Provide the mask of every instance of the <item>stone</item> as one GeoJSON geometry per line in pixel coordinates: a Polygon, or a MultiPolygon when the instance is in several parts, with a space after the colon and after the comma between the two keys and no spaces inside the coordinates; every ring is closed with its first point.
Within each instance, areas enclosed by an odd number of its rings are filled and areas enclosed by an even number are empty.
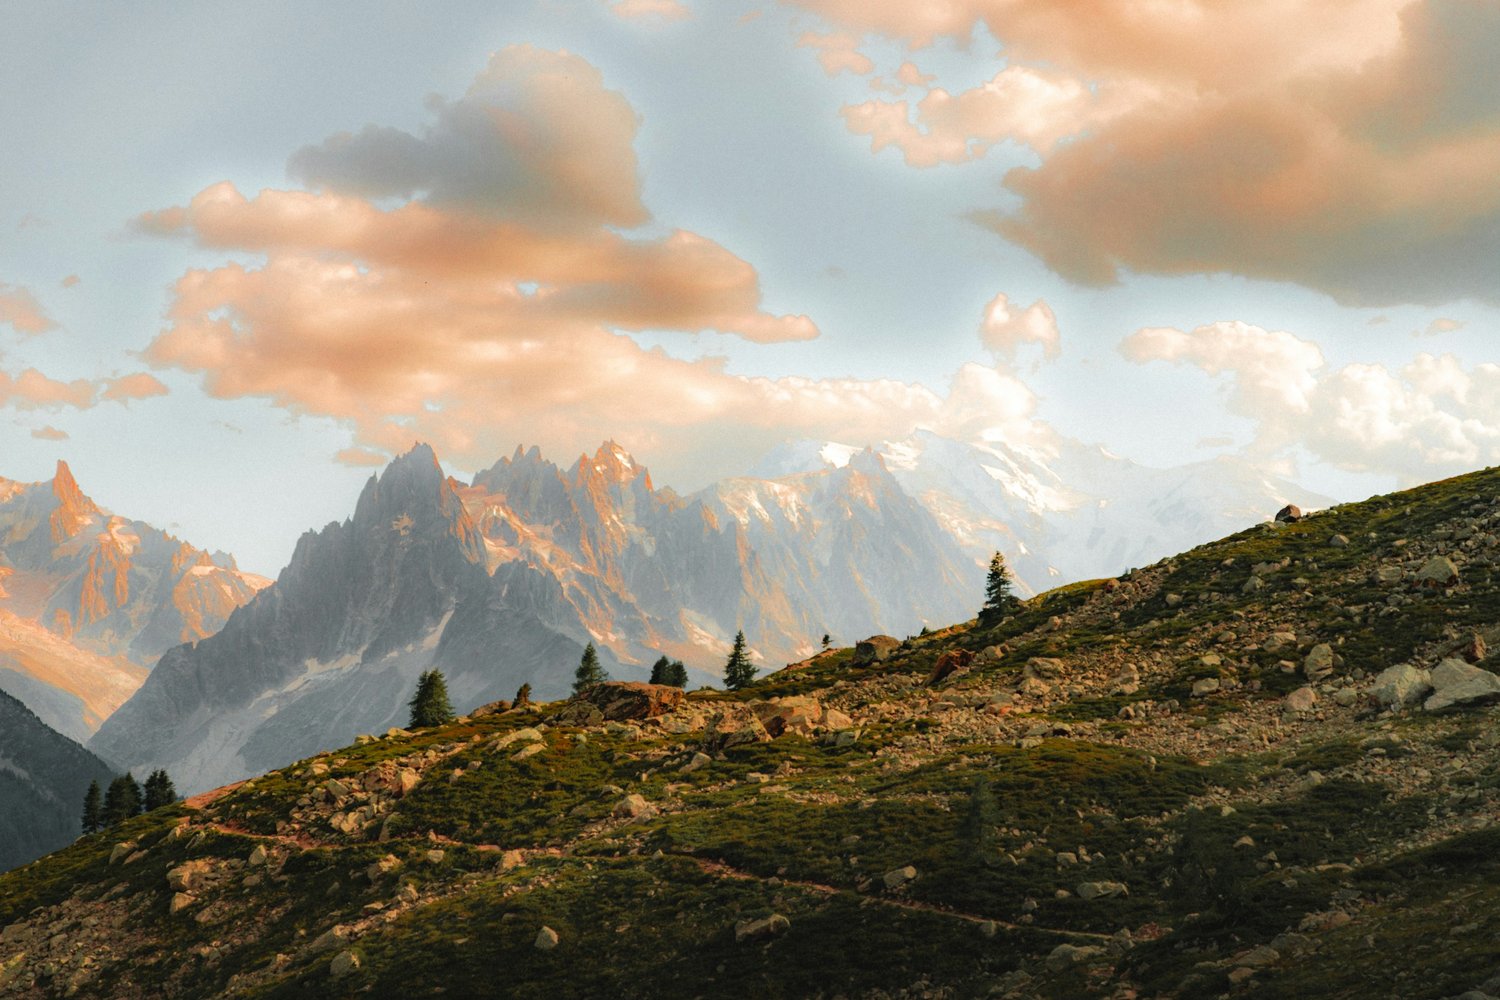
{"type": "Polygon", "coordinates": [[[612,811],[613,817],[631,819],[646,818],[656,814],[656,809],[641,794],[630,794],[616,804],[612,811]]]}
{"type": "Polygon", "coordinates": [[[1275,631],[1262,644],[1262,649],[1271,654],[1276,655],[1295,650],[1297,643],[1297,638],[1295,633],[1283,631],[1275,631]]]}
{"type": "Polygon", "coordinates": [[[854,660],[857,663],[881,662],[889,658],[892,653],[900,647],[900,641],[889,635],[875,635],[857,643],[855,647],[854,660]]]}
{"type": "Polygon", "coordinates": [[[1333,696],[1333,700],[1338,707],[1347,708],[1354,706],[1358,699],[1358,695],[1356,691],[1353,687],[1344,687],[1337,690],[1333,696]]]}
{"type": "Polygon", "coordinates": [[[909,865],[886,872],[882,879],[887,889],[896,889],[915,879],[918,873],[914,866],[909,865]]]}
{"type": "Polygon", "coordinates": [[[170,869],[166,874],[168,887],[178,892],[186,892],[191,888],[199,869],[199,865],[188,863],[170,869]]]}
{"type": "Polygon", "coordinates": [[[1500,700],[1500,677],[1457,658],[1448,658],[1441,661],[1433,670],[1430,676],[1433,692],[1424,703],[1424,708],[1431,713],[1480,705],[1500,700]]]}
{"type": "Polygon", "coordinates": [[[680,773],[690,773],[698,770],[711,764],[712,758],[708,755],[701,752],[695,752],[690,760],[683,764],[679,769],[680,773]]]}
{"type": "Polygon", "coordinates": [[[1266,585],[1263,579],[1259,576],[1251,576],[1241,588],[1242,594],[1251,595],[1258,593],[1264,589],[1266,585]]]}
{"type": "Polygon", "coordinates": [[[1125,884],[1114,881],[1083,882],[1076,889],[1077,894],[1081,899],[1088,901],[1103,898],[1110,898],[1129,895],[1128,888],[1125,884]]]}
{"type": "Polygon", "coordinates": [[[722,750],[741,745],[769,741],[773,738],[753,711],[747,705],[732,705],[725,707],[710,719],[705,728],[705,743],[709,748],[722,750]]]}
{"type": "Polygon", "coordinates": [[[444,861],[446,854],[445,849],[430,849],[425,854],[425,860],[431,864],[439,864],[444,861]]]}
{"type": "Polygon", "coordinates": [[[737,943],[745,941],[775,936],[786,932],[790,927],[790,920],[782,914],[774,913],[760,919],[740,921],[735,923],[735,939],[737,943]]]}
{"type": "Polygon", "coordinates": [[[642,720],[666,715],[680,706],[685,696],[684,690],[675,686],[632,681],[609,681],[591,687],[574,697],[574,701],[592,705],[598,709],[605,721],[642,720]]]}
{"type": "Polygon", "coordinates": [[[1350,543],[1348,538],[1342,534],[1335,534],[1329,540],[1329,546],[1336,548],[1346,548],[1350,543]]]}
{"type": "Polygon", "coordinates": [[[1317,692],[1310,686],[1305,686],[1295,690],[1286,696],[1284,700],[1284,710],[1290,713],[1301,714],[1312,711],[1318,700],[1317,692]]]}
{"type": "Polygon", "coordinates": [[[110,854],[108,863],[112,865],[116,864],[128,857],[135,851],[137,845],[133,842],[122,842],[115,845],[110,854]]]}
{"type": "Polygon", "coordinates": [[[352,936],[350,929],[342,925],[337,925],[317,936],[309,946],[310,950],[315,953],[329,950],[347,942],[352,936]]]}
{"type": "Polygon", "coordinates": [[[1331,646],[1325,642],[1313,646],[1305,658],[1303,664],[1303,672],[1308,681],[1315,682],[1323,679],[1329,676],[1334,672],[1335,664],[1334,654],[1331,646]]]}
{"type": "Polygon", "coordinates": [[[1057,946],[1047,955],[1046,962],[1047,969],[1054,972],[1063,972],[1076,965],[1105,955],[1105,948],[1098,946],[1081,946],[1065,943],[1057,946]]]}
{"type": "Polygon", "coordinates": [[[806,736],[810,735],[823,719],[823,708],[817,700],[808,696],[790,696],[769,701],[759,701],[751,703],[751,709],[768,734],[774,738],[790,733],[806,736]]]}
{"type": "Polygon", "coordinates": [[[518,742],[535,742],[544,740],[543,734],[537,728],[527,727],[506,734],[495,741],[492,745],[495,750],[502,750],[518,742]]]}
{"type": "Polygon", "coordinates": [[[1302,510],[1295,505],[1288,504],[1278,511],[1274,517],[1275,522],[1282,523],[1295,523],[1301,520],[1303,516],[1302,510]]]}
{"type": "Polygon", "coordinates": [[[330,963],[329,969],[333,978],[342,978],[359,970],[361,963],[359,955],[352,951],[344,951],[336,955],[330,963]]]}
{"type": "Polygon", "coordinates": [[[1433,586],[1447,586],[1458,581],[1459,577],[1458,570],[1452,560],[1445,556],[1433,556],[1422,566],[1417,575],[1418,582],[1424,585],[1433,586]]]}
{"type": "Polygon", "coordinates": [[[1410,664],[1397,664],[1384,670],[1375,677],[1369,692],[1382,707],[1405,707],[1418,703],[1432,690],[1431,675],[1429,671],[1420,669],[1410,664]]]}
{"type": "Polygon", "coordinates": [[[513,762],[518,762],[542,751],[545,749],[545,743],[541,742],[526,745],[511,755],[509,759],[513,762]]]}
{"type": "Polygon", "coordinates": [[[1026,664],[1023,671],[1024,676],[1049,681],[1055,681],[1061,679],[1065,670],[1065,665],[1063,661],[1057,658],[1041,657],[1032,657],[1026,664]]]}
{"type": "Polygon", "coordinates": [[[850,728],[853,724],[853,720],[848,714],[836,709],[825,709],[822,725],[827,729],[836,731],[850,728]]]}
{"type": "Polygon", "coordinates": [[[948,649],[938,657],[934,667],[925,682],[926,686],[932,686],[937,684],[956,673],[966,669],[973,663],[974,655],[969,649],[948,649]]]}
{"type": "Polygon", "coordinates": [[[1128,695],[1136,693],[1140,687],[1140,674],[1138,668],[1133,665],[1128,665],[1111,680],[1110,691],[1111,695],[1128,695]]]}
{"type": "Polygon", "coordinates": [[[838,731],[833,735],[832,744],[835,748],[847,747],[857,742],[863,731],[857,728],[851,728],[838,731]]]}
{"type": "Polygon", "coordinates": [[[409,768],[403,768],[396,775],[394,791],[398,797],[404,797],[412,791],[420,781],[420,775],[416,770],[409,768]]]}
{"type": "Polygon", "coordinates": [[[269,856],[267,851],[264,845],[257,845],[252,851],[248,859],[248,863],[253,866],[265,865],[269,856]]]}
{"type": "Polygon", "coordinates": [[[1203,697],[1219,691],[1221,686],[1221,680],[1217,677],[1205,677],[1195,681],[1192,686],[1191,693],[1193,697],[1203,697]]]}
{"type": "Polygon", "coordinates": [[[338,779],[330,779],[325,783],[324,787],[328,794],[337,799],[349,798],[351,791],[348,785],[338,779]]]}
{"type": "Polygon", "coordinates": [[[534,941],[534,946],[537,950],[548,951],[552,950],[558,946],[560,939],[558,933],[553,929],[547,926],[542,926],[539,931],[534,941]]]}
{"type": "Polygon", "coordinates": [[[169,903],[169,914],[174,915],[196,903],[196,899],[191,895],[180,891],[173,894],[169,903]]]}

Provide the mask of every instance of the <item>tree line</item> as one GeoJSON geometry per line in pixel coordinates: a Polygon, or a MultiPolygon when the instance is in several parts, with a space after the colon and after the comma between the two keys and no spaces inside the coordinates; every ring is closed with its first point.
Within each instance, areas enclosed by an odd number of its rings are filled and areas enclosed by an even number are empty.
{"type": "Polygon", "coordinates": [[[174,784],[165,770],[156,770],[149,775],[143,788],[130,772],[112,779],[102,794],[98,780],[92,780],[85,794],[81,819],[83,834],[90,834],[118,825],[133,817],[173,803],[179,799],[174,784]]]}

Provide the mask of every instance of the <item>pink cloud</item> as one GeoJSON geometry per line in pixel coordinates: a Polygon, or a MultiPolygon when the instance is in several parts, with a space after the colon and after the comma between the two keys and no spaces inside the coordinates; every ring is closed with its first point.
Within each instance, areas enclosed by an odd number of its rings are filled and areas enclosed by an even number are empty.
{"type": "Polygon", "coordinates": [[[665,20],[681,20],[693,17],[692,11],[678,0],[618,0],[610,6],[611,12],[624,19],[635,20],[654,18],[665,20]]]}
{"type": "Polygon", "coordinates": [[[130,401],[168,394],[168,387],[150,373],[139,372],[104,380],[100,399],[125,403],[130,401]]]}
{"type": "Polygon", "coordinates": [[[49,425],[33,429],[30,436],[35,439],[51,441],[59,441],[68,440],[70,435],[64,431],[49,425]]]}
{"type": "Polygon", "coordinates": [[[48,377],[34,368],[28,368],[15,377],[0,370],[0,405],[8,404],[20,409],[55,409],[65,407],[85,409],[94,405],[98,387],[96,383],[81,379],[65,382],[48,377]]]}
{"type": "Polygon", "coordinates": [[[57,324],[44,313],[40,305],[30,291],[24,287],[10,285],[0,282],[0,324],[8,324],[21,334],[36,335],[56,328],[57,324]]]}
{"type": "Polygon", "coordinates": [[[796,43],[799,48],[812,48],[818,51],[818,59],[827,75],[832,77],[846,71],[861,76],[873,72],[874,62],[858,50],[859,37],[843,33],[823,34],[809,32],[801,35],[796,43]]]}
{"type": "Polygon", "coordinates": [[[359,448],[346,448],[339,451],[335,456],[335,461],[341,464],[353,467],[382,467],[390,461],[392,456],[386,453],[359,448]]]}
{"type": "Polygon", "coordinates": [[[1039,299],[1023,310],[1011,303],[1006,295],[999,294],[986,305],[981,321],[980,334],[983,344],[998,356],[1008,360],[1013,359],[1020,345],[1031,343],[1039,345],[1048,361],[1060,355],[1060,334],[1054,313],[1045,300],[1039,299]]]}

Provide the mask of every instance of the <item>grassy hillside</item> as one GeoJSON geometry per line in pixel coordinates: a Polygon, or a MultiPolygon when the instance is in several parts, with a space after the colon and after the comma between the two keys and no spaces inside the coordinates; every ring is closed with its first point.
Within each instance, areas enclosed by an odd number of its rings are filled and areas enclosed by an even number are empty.
{"type": "Polygon", "coordinates": [[[1500,996],[1500,776],[1497,715],[1484,699],[1443,712],[1382,706],[1373,694],[1375,675],[1397,663],[1425,671],[1448,659],[1490,671],[1499,618],[1500,473],[1484,472],[1322,513],[1294,525],[1257,527],[1150,567],[1040,595],[991,629],[972,622],[902,642],[887,655],[837,649],[732,695],[698,691],[665,716],[614,721],[561,702],[373,738],[206,798],[157,812],[0,878],[0,997],[606,996],[611,997],[1449,997],[1480,988],[1500,996]]]}

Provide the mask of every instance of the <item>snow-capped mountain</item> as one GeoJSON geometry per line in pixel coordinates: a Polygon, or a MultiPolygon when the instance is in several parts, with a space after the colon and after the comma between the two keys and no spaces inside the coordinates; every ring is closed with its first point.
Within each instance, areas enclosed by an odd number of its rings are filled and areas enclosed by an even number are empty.
{"type": "Polygon", "coordinates": [[[162,651],[183,642],[198,640],[218,630],[232,611],[270,581],[238,571],[231,556],[203,552],[145,523],[117,516],[99,507],[80,490],[66,463],[59,462],[53,480],[28,484],[0,478],[0,689],[20,699],[52,728],[80,742],[137,689],[162,651]]]}
{"type": "MultiPolygon", "coordinates": [[[[876,449],[895,480],[931,514],[974,564],[984,565],[995,550],[1003,553],[1023,593],[1039,592],[1062,583],[1117,574],[1265,520],[1287,502],[1314,509],[1331,502],[1282,479],[1269,476],[1244,459],[1224,457],[1166,469],[1150,468],[1113,455],[1101,448],[1063,439],[1046,448],[964,443],[921,430],[903,441],[887,442],[876,449]]],[[[784,476],[800,471],[843,467],[857,450],[839,443],[804,441],[786,444],[765,457],[754,472],[761,476],[784,476]]]]}
{"type": "Polygon", "coordinates": [[[612,443],[565,469],[521,448],[465,485],[444,476],[431,449],[421,445],[369,481],[350,520],[304,536],[276,583],[234,614],[218,635],[167,652],[138,693],[105,722],[89,746],[140,771],[164,766],[186,791],[211,787],[407,721],[406,703],[422,670],[442,669],[459,711],[512,694],[524,682],[542,699],[565,694],[585,643],[595,642],[605,667],[618,679],[641,678],[661,651],[716,674],[736,630],[744,629],[756,658],[773,668],[813,650],[825,631],[849,641],[874,631],[906,632],[967,616],[978,579],[965,580],[965,558],[923,507],[906,495],[874,453],[855,455],[841,466],[771,481],[731,480],[689,497],[653,487],[648,472],[612,443]]]}

